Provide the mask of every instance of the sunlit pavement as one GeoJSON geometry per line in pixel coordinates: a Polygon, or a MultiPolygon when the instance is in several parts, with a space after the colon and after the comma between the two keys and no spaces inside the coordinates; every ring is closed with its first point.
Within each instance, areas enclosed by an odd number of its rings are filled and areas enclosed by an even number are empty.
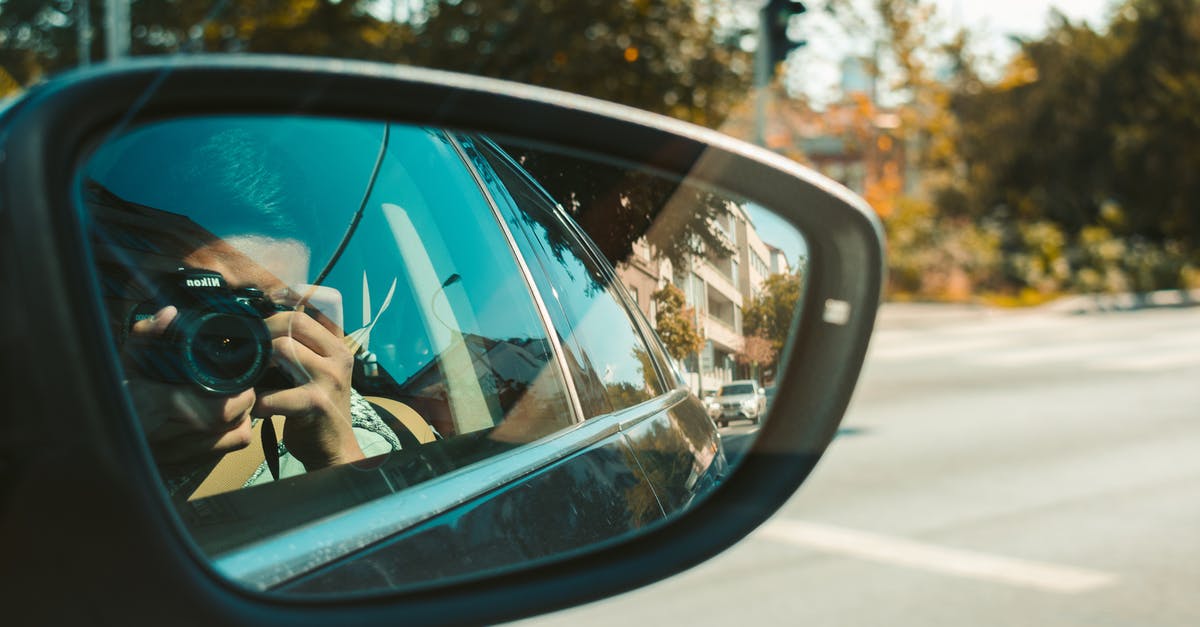
{"type": "Polygon", "coordinates": [[[662,583],[611,600],[529,621],[533,624],[608,625],[621,621],[668,625],[1200,625],[1200,384],[1200,308],[1162,307],[1114,311],[1045,309],[1016,312],[971,307],[899,306],[883,312],[861,384],[837,440],[802,490],[762,529],[711,562],[662,583]]]}

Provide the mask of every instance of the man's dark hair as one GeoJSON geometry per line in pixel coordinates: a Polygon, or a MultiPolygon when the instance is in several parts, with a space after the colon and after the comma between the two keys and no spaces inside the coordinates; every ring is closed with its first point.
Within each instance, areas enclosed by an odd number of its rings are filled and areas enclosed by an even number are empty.
{"type": "Polygon", "coordinates": [[[89,177],[126,201],[189,217],[219,238],[252,235],[303,240],[314,232],[315,211],[302,192],[305,173],[266,134],[235,118],[195,118],[148,125],[105,146],[89,166],[89,177]]]}

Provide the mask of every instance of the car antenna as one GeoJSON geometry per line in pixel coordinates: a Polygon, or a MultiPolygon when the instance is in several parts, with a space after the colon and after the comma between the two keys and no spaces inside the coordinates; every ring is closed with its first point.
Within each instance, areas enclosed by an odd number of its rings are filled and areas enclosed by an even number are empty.
{"type": "Polygon", "coordinates": [[[344,252],[350,240],[354,234],[360,222],[380,172],[382,163],[389,143],[390,135],[390,121],[384,125],[384,131],[378,155],[369,180],[359,205],[353,216],[349,225],[333,255],[311,285],[321,285],[344,252]]]}

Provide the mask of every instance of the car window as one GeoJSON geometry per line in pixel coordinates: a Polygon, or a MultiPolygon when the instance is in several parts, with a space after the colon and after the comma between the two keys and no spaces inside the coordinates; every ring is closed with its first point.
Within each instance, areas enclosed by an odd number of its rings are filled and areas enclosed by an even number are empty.
{"type": "Polygon", "coordinates": [[[495,175],[488,181],[513,232],[520,233],[519,246],[537,270],[534,276],[565,346],[570,350],[572,369],[585,413],[590,417],[626,408],[664,393],[666,388],[659,376],[655,360],[626,306],[621,284],[594,250],[590,250],[578,231],[554,200],[522,172],[508,156],[484,142],[467,139],[463,142],[484,161],[477,167],[495,175]]]}
{"type": "Polygon", "coordinates": [[[749,384],[736,384],[732,385],[722,386],[720,394],[724,395],[751,394],[755,393],[754,385],[749,384]]]}
{"type": "Polygon", "coordinates": [[[558,355],[502,223],[451,140],[441,131],[375,122],[294,117],[229,116],[181,119],[136,126],[105,139],[82,170],[78,192],[92,226],[95,258],[114,339],[121,351],[127,390],[168,491],[203,547],[218,552],[421,482],[555,432],[578,421],[558,355]],[[262,454],[231,467],[232,457],[257,450],[262,454]]]}

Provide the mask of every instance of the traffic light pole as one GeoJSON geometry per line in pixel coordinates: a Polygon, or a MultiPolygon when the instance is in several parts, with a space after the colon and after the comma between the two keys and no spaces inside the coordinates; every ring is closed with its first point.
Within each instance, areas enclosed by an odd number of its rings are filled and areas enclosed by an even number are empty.
{"type": "Polygon", "coordinates": [[[110,61],[119,59],[128,56],[130,47],[130,0],[106,0],[105,5],[106,47],[107,57],[110,61]]]}
{"type": "Polygon", "coordinates": [[[758,43],[755,54],[754,77],[755,95],[754,142],[766,148],[766,117],[771,85],[776,67],[785,61],[789,53],[794,49],[804,46],[807,42],[802,40],[796,41],[787,36],[791,17],[804,14],[808,10],[801,0],[766,0],[758,12],[758,43]]]}
{"type": "Polygon", "coordinates": [[[771,58],[769,30],[770,26],[769,22],[770,18],[766,10],[759,10],[758,15],[758,44],[755,51],[754,70],[755,105],[753,142],[760,146],[766,146],[765,137],[765,126],[768,92],[771,74],[771,58]]]}

